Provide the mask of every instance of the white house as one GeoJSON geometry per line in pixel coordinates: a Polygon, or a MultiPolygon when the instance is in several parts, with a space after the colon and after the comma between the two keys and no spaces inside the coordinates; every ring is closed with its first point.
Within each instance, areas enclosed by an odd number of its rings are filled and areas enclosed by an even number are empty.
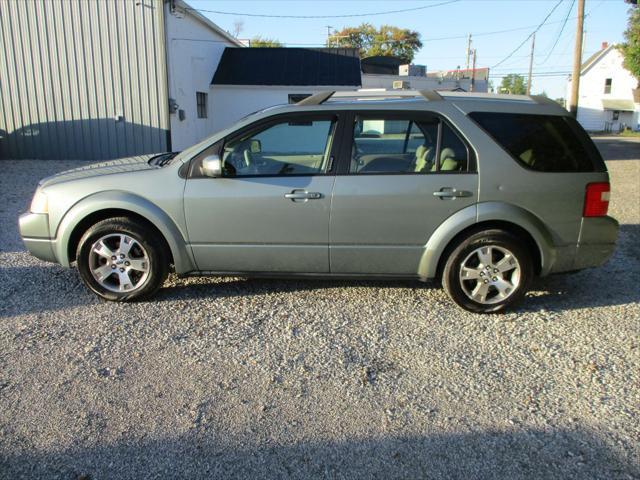
{"type": "MultiPolygon", "coordinates": [[[[577,119],[584,128],[589,131],[611,131],[616,132],[626,127],[631,128],[635,130],[639,128],[639,120],[640,104],[634,100],[634,91],[638,86],[638,80],[627,70],[623,66],[623,55],[616,46],[603,43],[601,49],[584,62],[581,67],[577,119]]],[[[572,82],[570,78],[567,85],[567,98],[570,98],[571,86],[572,82]]]]}

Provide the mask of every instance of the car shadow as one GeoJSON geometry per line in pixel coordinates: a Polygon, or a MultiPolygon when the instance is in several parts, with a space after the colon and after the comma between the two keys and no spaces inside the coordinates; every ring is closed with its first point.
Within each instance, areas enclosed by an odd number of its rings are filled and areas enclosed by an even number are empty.
{"type": "MultiPolygon", "coordinates": [[[[510,480],[535,478],[556,479],[577,478],[586,479],[605,478],[610,479],[637,478],[640,472],[630,453],[615,452],[601,440],[586,430],[550,429],[523,429],[512,431],[487,431],[417,436],[388,436],[340,441],[314,442],[307,441],[285,445],[275,443],[269,436],[261,442],[259,425],[252,427],[255,433],[219,431],[214,421],[175,438],[150,439],[138,431],[139,438],[125,438],[108,445],[85,445],[81,438],[70,448],[51,451],[24,448],[16,453],[6,445],[0,463],[6,478],[100,478],[105,479],[138,478],[262,478],[363,478],[485,479],[510,480]]],[[[17,440],[14,445],[31,445],[30,439],[17,440]]],[[[284,426],[293,431],[296,426],[284,426]]]]}
{"type": "MultiPolygon", "coordinates": [[[[640,225],[621,225],[618,244],[613,256],[604,266],[570,274],[553,275],[536,280],[527,299],[515,310],[521,313],[542,310],[562,312],[568,310],[627,304],[640,302],[640,248],[640,225]]],[[[75,269],[67,269],[51,264],[40,263],[28,266],[0,266],[0,318],[63,309],[72,306],[92,305],[102,302],[83,286],[75,269]]],[[[198,277],[172,278],[150,302],[166,302],[251,296],[267,296],[274,293],[315,292],[325,289],[366,287],[372,289],[411,289],[426,290],[440,288],[435,282],[423,283],[417,281],[381,280],[370,281],[364,280],[240,278],[198,277]]],[[[449,303],[443,290],[442,295],[443,302],[449,303]]]]}

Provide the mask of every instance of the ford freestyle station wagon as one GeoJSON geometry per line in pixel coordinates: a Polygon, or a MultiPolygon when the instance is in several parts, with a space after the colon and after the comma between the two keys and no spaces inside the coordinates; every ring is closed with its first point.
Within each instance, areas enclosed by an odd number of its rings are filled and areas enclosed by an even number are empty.
{"type": "Polygon", "coordinates": [[[578,123],[562,107],[542,97],[412,91],[380,92],[363,91],[346,93],[321,92],[293,105],[273,107],[241,119],[237,124],[180,153],[141,156],[90,165],[55,175],[40,181],[29,212],[20,217],[20,231],[27,249],[36,257],[68,266],[75,264],[86,286],[105,300],[123,301],[149,297],[161,287],[171,269],[179,275],[216,275],[439,280],[455,303],[472,312],[497,312],[522,300],[534,277],[602,265],[613,252],[619,224],[607,215],[610,186],[606,167],[596,147],[578,123]]]}

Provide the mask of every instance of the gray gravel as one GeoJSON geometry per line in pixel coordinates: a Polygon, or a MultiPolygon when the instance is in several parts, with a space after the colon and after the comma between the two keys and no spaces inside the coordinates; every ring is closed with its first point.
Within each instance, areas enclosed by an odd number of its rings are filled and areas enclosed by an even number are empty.
{"type": "Polygon", "coordinates": [[[37,261],[24,251],[15,226],[18,213],[26,208],[38,178],[80,162],[3,161],[0,179],[0,413],[0,478],[19,478],[483,478],[640,478],[640,327],[640,143],[633,140],[599,138],[613,179],[612,213],[622,224],[618,249],[606,267],[541,280],[519,311],[497,316],[478,316],[456,309],[442,291],[432,286],[409,283],[328,282],[195,278],[171,278],[154,302],[125,305],[101,302],[83,288],[75,271],[37,261]]]}

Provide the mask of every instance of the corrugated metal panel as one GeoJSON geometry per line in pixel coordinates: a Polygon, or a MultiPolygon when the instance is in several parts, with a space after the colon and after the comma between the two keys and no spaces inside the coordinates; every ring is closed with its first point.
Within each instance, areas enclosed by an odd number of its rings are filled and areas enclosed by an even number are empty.
{"type": "Polygon", "coordinates": [[[0,158],[87,159],[105,159],[166,150],[169,126],[163,15],[163,0],[0,0],[0,128],[0,158]]]}

